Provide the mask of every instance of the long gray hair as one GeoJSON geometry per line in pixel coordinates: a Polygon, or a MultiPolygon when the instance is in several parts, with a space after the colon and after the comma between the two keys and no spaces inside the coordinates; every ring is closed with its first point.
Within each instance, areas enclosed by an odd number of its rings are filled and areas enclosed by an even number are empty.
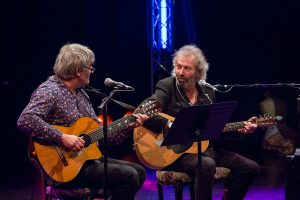
{"type": "Polygon", "coordinates": [[[176,66],[178,57],[183,56],[187,56],[191,54],[195,56],[196,58],[196,69],[198,72],[200,76],[199,75],[198,80],[206,80],[207,76],[207,72],[209,68],[209,65],[201,49],[199,49],[196,45],[192,44],[191,45],[187,45],[183,46],[174,53],[173,56],[172,62],[173,64],[172,76],[175,77],[175,70],[174,70],[176,66]]]}

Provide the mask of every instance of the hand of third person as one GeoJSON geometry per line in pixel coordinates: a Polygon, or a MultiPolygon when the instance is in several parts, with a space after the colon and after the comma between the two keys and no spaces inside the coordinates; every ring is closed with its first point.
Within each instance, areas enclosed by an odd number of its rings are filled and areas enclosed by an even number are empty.
{"type": "Polygon", "coordinates": [[[249,120],[245,121],[244,122],[244,127],[240,129],[238,129],[239,132],[245,134],[249,134],[253,133],[256,129],[257,128],[257,124],[255,123],[257,118],[258,117],[251,117],[249,120]]]}

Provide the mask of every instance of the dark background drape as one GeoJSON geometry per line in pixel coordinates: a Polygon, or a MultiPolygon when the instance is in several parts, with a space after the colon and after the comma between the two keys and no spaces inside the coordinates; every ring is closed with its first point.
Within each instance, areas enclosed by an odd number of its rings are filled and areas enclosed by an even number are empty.
{"type": "MultiPolygon", "coordinates": [[[[0,92],[1,96],[1,156],[5,162],[4,166],[9,168],[16,163],[27,162],[26,151],[27,137],[16,128],[16,121],[19,115],[28,102],[31,94],[37,86],[52,74],[52,67],[61,46],[67,43],[79,43],[89,46],[96,54],[96,71],[91,78],[92,85],[105,93],[109,93],[110,89],[104,86],[103,80],[108,77],[135,87],[135,91],[131,93],[118,93],[115,98],[135,106],[139,104],[144,98],[148,97],[153,86],[151,82],[149,30],[148,22],[149,12],[145,1],[136,0],[130,1],[113,0],[107,1],[91,0],[81,1],[12,0],[1,2],[0,22],[1,26],[0,92]]],[[[299,83],[298,69],[300,62],[300,25],[299,2],[290,0],[283,1],[275,0],[234,0],[230,1],[212,0],[174,0],[173,39],[175,50],[184,44],[195,43],[203,50],[210,64],[208,81],[212,84],[284,83],[299,83]]],[[[253,115],[259,114],[258,102],[262,100],[264,89],[252,89],[235,89],[227,94],[219,94],[220,100],[240,100],[240,106],[234,119],[242,120],[253,115]]],[[[296,99],[297,91],[293,89],[281,89],[277,93],[288,101],[291,111],[291,125],[296,128],[296,99]]],[[[122,116],[125,111],[120,110],[112,103],[109,108],[110,114],[117,118],[122,116]]],[[[95,95],[91,95],[95,108],[100,104],[101,99],[95,95]]],[[[120,152],[131,152],[130,146],[125,144],[120,152]]],[[[166,76],[163,71],[159,71],[161,77],[166,76]]],[[[171,66],[166,62],[167,67],[170,71],[171,66]]]]}

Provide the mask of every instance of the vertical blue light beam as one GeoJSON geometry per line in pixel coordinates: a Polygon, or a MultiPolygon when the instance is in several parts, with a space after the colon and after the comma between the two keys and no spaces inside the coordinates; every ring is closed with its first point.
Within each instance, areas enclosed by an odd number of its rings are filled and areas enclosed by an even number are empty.
{"type": "Polygon", "coordinates": [[[166,49],[167,47],[168,34],[167,25],[167,5],[166,0],[161,0],[160,6],[161,8],[160,7],[161,13],[160,11],[161,21],[161,48],[166,49]]]}

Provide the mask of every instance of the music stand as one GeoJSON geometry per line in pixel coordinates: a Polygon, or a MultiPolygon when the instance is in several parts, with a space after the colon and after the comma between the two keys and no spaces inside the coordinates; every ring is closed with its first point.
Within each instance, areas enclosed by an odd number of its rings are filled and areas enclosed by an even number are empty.
{"type": "MultiPolygon", "coordinates": [[[[196,106],[184,107],[178,112],[174,121],[169,131],[165,136],[161,146],[164,146],[180,144],[187,144],[195,142],[198,142],[198,172],[200,172],[202,163],[201,158],[201,141],[206,140],[214,140],[218,138],[226,124],[230,119],[233,113],[237,106],[238,102],[233,101],[231,102],[226,102],[196,106]]],[[[175,152],[178,153],[184,153],[182,152],[175,152]]],[[[200,178],[199,181],[199,187],[200,185],[200,178]]]]}

